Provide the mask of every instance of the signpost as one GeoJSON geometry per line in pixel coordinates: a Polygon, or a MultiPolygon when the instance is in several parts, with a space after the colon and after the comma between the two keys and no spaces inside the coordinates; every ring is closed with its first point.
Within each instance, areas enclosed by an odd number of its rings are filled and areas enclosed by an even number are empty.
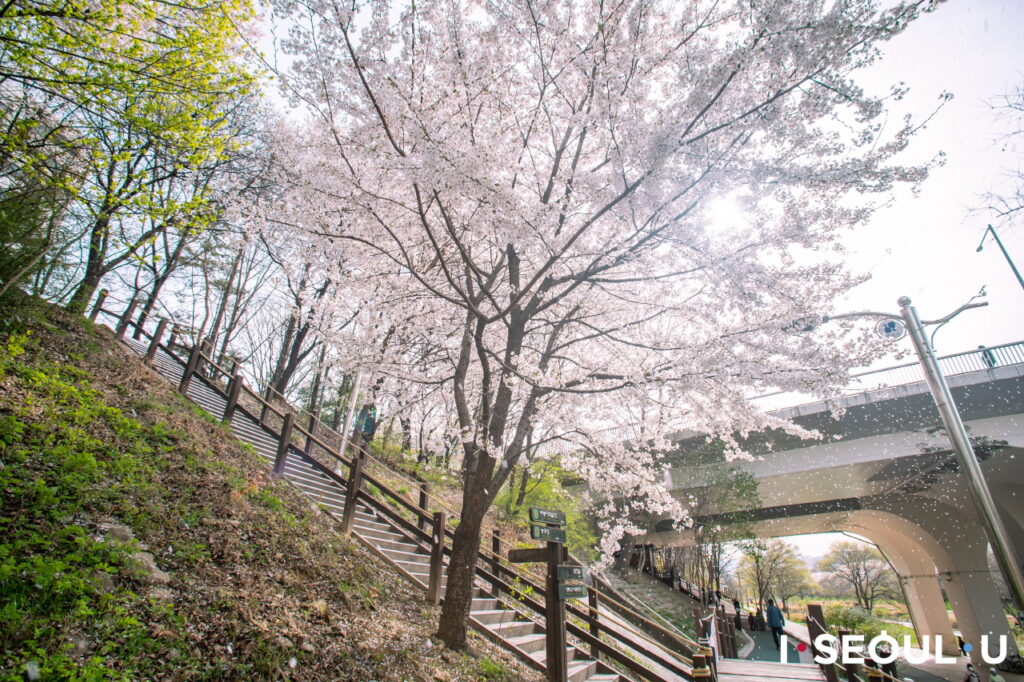
{"type": "Polygon", "coordinates": [[[558,581],[575,580],[582,581],[585,579],[584,574],[584,570],[582,566],[574,565],[560,565],[558,568],[558,581]]]}
{"type": "Polygon", "coordinates": [[[547,675],[550,682],[567,682],[567,664],[565,616],[565,599],[587,599],[588,591],[586,585],[569,583],[564,581],[583,581],[585,571],[581,566],[562,564],[568,557],[566,547],[565,515],[562,511],[530,507],[531,538],[546,541],[546,547],[510,550],[508,557],[511,563],[547,563],[547,573],[545,586],[546,652],[547,675]]]}
{"type": "Polygon", "coordinates": [[[549,524],[557,526],[564,526],[566,523],[566,518],[564,512],[557,510],[550,510],[534,507],[530,507],[529,511],[529,515],[531,522],[549,524]]]}
{"type": "Polygon", "coordinates": [[[587,590],[586,585],[580,584],[570,584],[558,583],[558,596],[560,600],[571,599],[569,598],[579,599],[583,599],[587,597],[587,590]]]}
{"type": "Polygon", "coordinates": [[[564,529],[547,526],[543,526],[535,524],[531,524],[531,538],[561,544],[566,543],[566,533],[564,529]]]}

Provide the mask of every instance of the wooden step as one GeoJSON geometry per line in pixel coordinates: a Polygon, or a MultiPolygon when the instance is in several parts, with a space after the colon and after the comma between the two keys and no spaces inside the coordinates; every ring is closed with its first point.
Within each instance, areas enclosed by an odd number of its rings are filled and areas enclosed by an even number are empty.
{"type": "Polygon", "coordinates": [[[539,628],[533,621],[527,621],[515,620],[517,621],[504,622],[486,626],[490,630],[497,634],[503,639],[530,634],[534,634],[539,628]]]}

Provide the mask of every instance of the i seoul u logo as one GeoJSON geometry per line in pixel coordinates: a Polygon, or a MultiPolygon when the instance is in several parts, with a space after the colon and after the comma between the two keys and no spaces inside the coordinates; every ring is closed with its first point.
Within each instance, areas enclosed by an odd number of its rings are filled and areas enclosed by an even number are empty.
{"type": "MultiPolygon", "coordinates": [[[[933,657],[936,663],[956,663],[956,658],[942,654],[942,636],[923,635],[921,649],[911,647],[909,635],[904,636],[902,647],[896,639],[884,631],[866,644],[863,635],[844,635],[840,638],[825,632],[814,639],[816,654],[813,660],[820,665],[841,664],[864,664],[867,659],[882,664],[890,663],[901,657],[911,664],[922,663],[933,657]]],[[[995,665],[1003,662],[1007,656],[1007,638],[1004,634],[998,637],[998,651],[994,656],[991,651],[989,635],[981,635],[980,656],[986,664],[995,665]]],[[[782,635],[780,663],[788,663],[788,636],[782,635]]],[[[801,653],[807,649],[807,645],[801,642],[796,647],[801,653]]],[[[973,650],[973,644],[967,643],[963,648],[968,653],[973,650]]]]}

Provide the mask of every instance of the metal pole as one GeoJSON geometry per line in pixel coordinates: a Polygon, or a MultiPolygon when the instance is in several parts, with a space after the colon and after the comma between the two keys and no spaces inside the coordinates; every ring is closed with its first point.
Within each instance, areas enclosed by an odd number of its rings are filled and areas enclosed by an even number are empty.
{"type": "Polygon", "coordinates": [[[985,237],[990,231],[1016,277],[1020,285],[1024,290],[1024,279],[1013,261],[994,228],[989,224],[977,249],[978,252],[982,251],[985,237]]]}
{"type": "Polygon", "coordinates": [[[905,321],[933,397],[941,416],[961,468],[964,473],[972,500],[980,517],[998,563],[1005,577],[1012,597],[1018,611],[1024,611],[1024,572],[1017,560],[1006,530],[996,508],[970,443],[968,434],[953,400],[950,390],[924,332],[923,326],[908,296],[898,298],[902,316],[905,321]]]}

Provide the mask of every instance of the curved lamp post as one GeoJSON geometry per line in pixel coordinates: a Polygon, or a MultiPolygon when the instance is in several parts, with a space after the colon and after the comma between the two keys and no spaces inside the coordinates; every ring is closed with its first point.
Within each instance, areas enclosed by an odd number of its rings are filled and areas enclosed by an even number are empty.
{"type": "MultiPolygon", "coordinates": [[[[1024,571],[1016,557],[1014,550],[969,441],[969,436],[954,402],[951,392],[924,331],[924,326],[908,296],[898,298],[902,318],[905,322],[933,397],[941,416],[961,469],[964,473],[972,500],[979,515],[1000,568],[1007,581],[1012,598],[1018,612],[1024,611],[1024,571]]],[[[939,322],[947,321],[969,307],[978,307],[986,304],[980,303],[962,307],[939,322]]]]}
{"type": "Polygon", "coordinates": [[[978,246],[975,252],[981,252],[984,247],[984,243],[989,233],[991,233],[1022,288],[1024,290],[1024,279],[1014,263],[1006,249],[992,225],[988,225],[978,246]]]}

